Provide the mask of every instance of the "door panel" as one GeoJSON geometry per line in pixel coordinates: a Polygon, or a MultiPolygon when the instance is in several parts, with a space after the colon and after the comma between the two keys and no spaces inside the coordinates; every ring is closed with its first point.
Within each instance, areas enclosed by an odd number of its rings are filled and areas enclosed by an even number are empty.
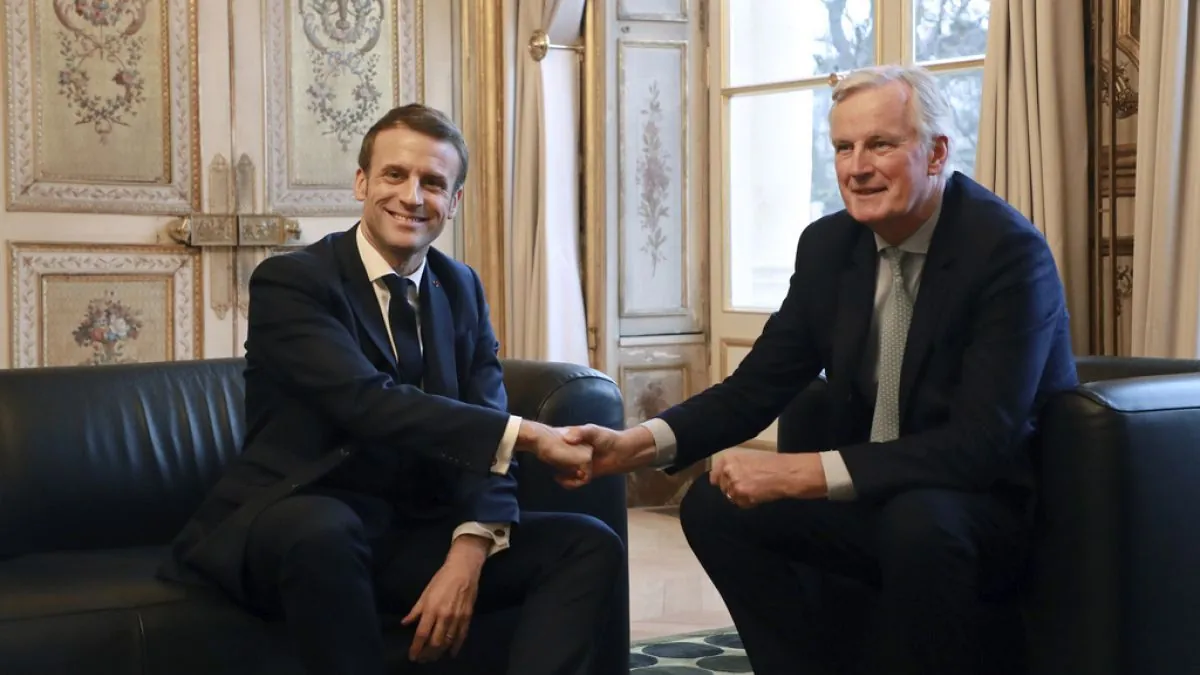
{"type": "Polygon", "coordinates": [[[181,0],[135,3],[56,2],[8,2],[5,6],[5,69],[6,199],[0,218],[0,240],[8,297],[0,324],[8,339],[0,340],[0,363],[16,367],[195,358],[211,348],[210,318],[202,301],[204,265],[200,252],[173,245],[165,232],[175,216],[200,208],[203,186],[200,158],[229,147],[228,85],[220,80],[229,68],[224,7],[181,0]]]}
{"type": "MultiPolygon", "coordinates": [[[[706,292],[707,252],[707,98],[704,2],[693,0],[666,3],[628,0],[608,3],[606,45],[609,116],[606,211],[615,215],[606,248],[610,251],[608,278],[616,282],[607,325],[616,327],[607,363],[626,400],[626,424],[632,426],[706,388],[709,383],[706,292]]],[[[632,473],[628,480],[629,506],[677,505],[691,480],[705,467],[701,464],[673,476],[649,469],[632,473]]]]}
{"type": "MultiPolygon", "coordinates": [[[[433,3],[426,13],[423,0],[390,0],[338,4],[339,12],[324,17],[302,2],[159,0],[129,3],[54,2],[6,2],[5,67],[9,105],[3,107],[8,156],[3,175],[7,193],[0,223],[9,300],[0,311],[0,364],[17,367],[221,357],[244,353],[247,278],[264,257],[353,226],[362,210],[352,191],[359,141],[371,123],[394,105],[422,99],[427,70],[442,79],[429,103],[453,115],[455,15],[460,3],[433,3]],[[436,40],[437,49],[426,59],[424,39],[436,40]]],[[[437,246],[453,256],[455,229],[449,226],[437,246]]]]}

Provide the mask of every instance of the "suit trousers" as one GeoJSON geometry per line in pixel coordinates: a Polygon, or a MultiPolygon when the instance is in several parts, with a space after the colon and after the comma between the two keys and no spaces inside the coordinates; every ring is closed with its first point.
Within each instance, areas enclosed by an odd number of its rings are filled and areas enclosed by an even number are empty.
{"type": "MultiPolygon", "coordinates": [[[[288,497],[266,508],[251,525],[247,542],[245,575],[248,597],[255,611],[284,619],[300,660],[312,675],[382,675],[386,670],[380,613],[402,616],[410,611],[446,557],[456,520],[401,524],[373,537],[365,534],[361,517],[342,500],[326,495],[301,494],[288,497]]],[[[513,529],[509,548],[487,559],[480,576],[475,614],[510,607],[521,607],[505,673],[528,675],[581,675],[590,671],[591,648],[615,596],[623,545],[617,535],[599,520],[581,514],[527,512],[513,529]]]]}
{"type": "MultiPolygon", "coordinates": [[[[706,474],[697,478],[680,506],[686,539],[727,604],[756,675],[851,673],[855,674],[926,675],[1009,672],[985,646],[997,617],[1013,617],[1004,601],[1020,583],[1027,559],[1031,529],[1021,509],[990,495],[939,489],[917,489],[901,493],[880,504],[789,499],[743,509],[728,501],[706,474]]],[[[1019,622],[1004,626],[1009,638],[1019,638],[1019,622]]],[[[1008,658],[1020,653],[1023,644],[1007,644],[1008,658]]]]}

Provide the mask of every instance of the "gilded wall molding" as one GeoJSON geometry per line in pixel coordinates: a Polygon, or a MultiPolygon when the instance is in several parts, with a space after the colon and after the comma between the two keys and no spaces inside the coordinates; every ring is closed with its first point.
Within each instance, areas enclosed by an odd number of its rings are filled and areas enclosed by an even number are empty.
{"type": "MultiPolygon", "coordinates": [[[[506,250],[504,223],[505,196],[504,185],[504,72],[502,0],[470,0],[459,14],[461,35],[461,124],[470,152],[470,163],[462,207],[464,220],[462,253],[464,261],[475,269],[481,278],[490,307],[493,328],[498,336],[506,336],[508,324],[506,250]]],[[[502,340],[500,351],[502,358],[508,352],[502,340]]]]}
{"type": "Polygon", "coordinates": [[[607,370],[608,350],[604,346],[608,338],[606,328],[607,304],[607,248],[605,238],[607,180],[605,155],[606,139],[605,85],[606,81],[605,23],[603,14],[598,14],[596,2],[589,2],[585,5],[584,38],[587,47],[584,51],[583,90],[583,138],[584,150],[583,165],[584,177],[582,194],[584,205],[584,267],[585,303],[590,364],[594,368],[603,371],[607,370]]]}

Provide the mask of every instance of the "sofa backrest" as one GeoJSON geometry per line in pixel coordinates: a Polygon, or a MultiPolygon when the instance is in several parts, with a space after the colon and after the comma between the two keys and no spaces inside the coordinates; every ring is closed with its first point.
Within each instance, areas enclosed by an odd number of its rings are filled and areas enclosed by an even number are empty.
{"type": "Polygon", "coordinates": [[[240,450],[245,430],[243,359],[225,359],[90,367],[0,370],[0,558],[41,551],[104,548],[168,543],[188,519],[224,467],[240,450]]]}

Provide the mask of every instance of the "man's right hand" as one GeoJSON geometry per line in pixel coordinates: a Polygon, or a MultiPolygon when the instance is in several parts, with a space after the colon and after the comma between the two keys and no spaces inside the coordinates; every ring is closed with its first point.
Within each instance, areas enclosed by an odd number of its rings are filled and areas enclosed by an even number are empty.
{"type": "Polygon", "coordinates": [[[559,481],[570,487],[575,487],[594,477],[626,473],[653,463],[656,448],[653,435],[649,430],[640,425],[619,432],[608,428],[592,424],[566,428],[562,433],[568,443],[588,445],[592,450],[591,475],[581,482],[559,481]]]}
{"type": "Polygon", "coordinates": [[[557,469],[564,478],[584,479],[590,472],[590,465],[592,458],[592,448],[589,444],[568,443],[560,431],[546,425],[528,420],[521,420],[516,443],[517,449],[534,454],[541,461],[557,469]]]}

